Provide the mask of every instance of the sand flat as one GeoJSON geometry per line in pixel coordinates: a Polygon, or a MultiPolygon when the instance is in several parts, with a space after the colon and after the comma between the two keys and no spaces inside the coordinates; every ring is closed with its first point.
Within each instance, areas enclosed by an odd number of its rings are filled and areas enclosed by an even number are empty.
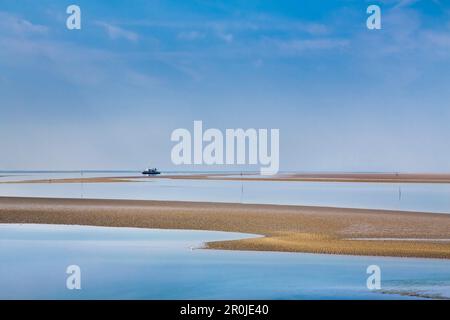
{"type": "Polygon", "coordinates": [[[233,241],[209,242],[208,248],[248,250],[367,255],[442,258],[450,259],[450,243],[432,239],[450,239],[450,215],[442,214],[378,210],[276,205],[237,204],[221,203],[163,201],[63,199],[0,197],[0,223],[25,223],[70,224],[103,226],[229,231],[258,234],[266,237],[233,241]],[[354,238],[395,238],[396,241],[350,240],[354,238]],[[428,239],[423,242],[418,239],[428,239]]]}
{"type": "Polygon", "coordinates": [[[200,174],[180,175],[173,174],[169,175],[143,176],[145,175],[101,177],[86,177],[43,179],[31,179],[15,181],[4,181],[0,183],[109,183],[132,182],[139,182],[140,179],[171,179],[194,180],[220,180],[243,181],[270,181],[325,182],[361,182],[384,183],[450,183],[450,174],[444,173],[282,173],[270,176],[260,176],[255,173],[246,173],[241,175],[236,173],[200,174]]]}

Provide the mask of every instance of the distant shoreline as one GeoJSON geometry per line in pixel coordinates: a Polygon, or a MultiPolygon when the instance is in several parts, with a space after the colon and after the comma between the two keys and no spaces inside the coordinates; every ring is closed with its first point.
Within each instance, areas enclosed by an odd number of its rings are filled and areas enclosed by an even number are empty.
{"type": "Polygon", "coordinates": [[[271,176],[260,176],[256,174],[248,173],[241,174],[237,173],[193,173],[191,174],[165,174],[154,176],[135,175],[125,176],[97,177],[54,178],[52,179],[30,179],[14,181],[2,181],[1,183],[15,184],[22,183],[103,183],[126,182],[138,182],[139,179],[171,179],[194,180],[220,180],[243,181],[265,181],[320,182],[359,182],[382,183],[450,183],[450,174],[444,173],[437,174],[433,173],[336,173],[284,173],[271,176]]]}
{"type": "Polygon", "coordinates": [[[437,258],[450,259],[450,243],[441,240],[450,239],[450,215],[446,214],[406,212],[379,210],[276,205],[238,204],[195,202],[132,200],[97,200],[0,197],[0,223],[23,223],[56,224],[172,229],[206,230],[238,232],[264,235],[264,237],[231,241],[208,242],[208,248],[216,249],[296,252],[356,255],[437,258]],[[381,240],[372,241],[377,238],[381,240]]]}

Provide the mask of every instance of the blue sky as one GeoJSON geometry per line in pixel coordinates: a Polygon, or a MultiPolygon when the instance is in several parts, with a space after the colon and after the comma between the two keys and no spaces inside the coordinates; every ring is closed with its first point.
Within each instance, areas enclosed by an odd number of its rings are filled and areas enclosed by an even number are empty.
{"type": "Polygon", "coordinates": [[[203,120],[205,128],[280,128],[280,170],[321,171],[450,171],[450,4],[444,0],[362,1],[250,1],[25,1],[1,0],[0,8],[0,170],[31,169],[41,170],[116,169],[139,169],[151,164],[167,170],[193,169],[173,166],[170,159],[170,133],[177,128],[192,128],[193,120],[203,120]],[[382,10],[382,30],[371,31],[365,27],[368,4],[378,4],[382,10]],[[66,30],[66,7],[71,4],[80,5],[82,13],[82,30],[66,30]]]}

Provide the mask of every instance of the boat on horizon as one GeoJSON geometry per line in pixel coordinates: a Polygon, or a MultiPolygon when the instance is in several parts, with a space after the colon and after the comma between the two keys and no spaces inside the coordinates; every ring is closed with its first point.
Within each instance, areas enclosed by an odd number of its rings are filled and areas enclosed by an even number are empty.
{"type": "Polygon", "coordinates": [[[142,173],[142,174],[147,175],[157,175],[162,173],[156,169],[158,168],[149,168],[145,170],[142,173]]]}

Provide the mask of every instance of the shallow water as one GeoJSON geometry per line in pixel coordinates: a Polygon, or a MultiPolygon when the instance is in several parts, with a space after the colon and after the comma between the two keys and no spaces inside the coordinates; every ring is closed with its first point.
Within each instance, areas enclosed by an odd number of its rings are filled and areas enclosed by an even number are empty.
{"type": "MultiPolygon", "coordinates": [[[[450,184],[380,183],[310,182],[248,181],[193,180],[166,179],[162,178],[140,179],[136,182],[109,183],[33,184],[0,184],[0,196],[58,197],[75,198],[161,200],[225,202],[324,206],[337,207],[383,209],[450,213],[450,184]]],[[[139,172],[85,172],[83,173],[16,173],[0,178],[0,181],[12,181],[32,179],[50,179],[78,177],[119,176],[139,175],[139,172]]]]}
{"type": "Polygon", "coordinates": [[[0,298],[41,299],[244,299],[406,299],[421,297],[450,297],[450,264],[449,260],[345,256],[314,254],[233,251],[194,249],[200,247],[204,241],[235,239],[253,236],[244,234],[206,231],[166,230],[75,226],[23,225],[10,225],[0,224],[0,298]],[[381,267],[382,291],[416,295],[415,297],[384,293],[366,289],[367,267],[374,264],[381,267]],[[66,285],[66,267],[75,264],[81,267],[81,290],[67,290],[66,285]]]}

